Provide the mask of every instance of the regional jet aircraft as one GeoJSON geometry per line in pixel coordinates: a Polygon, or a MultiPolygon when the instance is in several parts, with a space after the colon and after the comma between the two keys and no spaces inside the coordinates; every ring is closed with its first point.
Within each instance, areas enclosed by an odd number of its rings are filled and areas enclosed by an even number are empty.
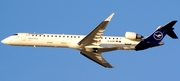
{"type": "Polygon", "coordinates": [[[116,50],[136,50],[136,51],[163,45],[164,43],[160,41],[165,37],[166,34],[171,37],[171,38],[176,39],[178,38],[174,32],[173,30],[174,28],[173,29],[174,24],[178,21],[172,21],[168,23],[165,25],[159,26],[153,33],[148,36],[145,36],[145,37],[134,32],[126,32],[124,37],[116,36],[102,36],[108,23],[111,19],[113,17],[114,13],[113,13],[103,21],[93,30],[88,34],[86,35],[82,35],[62,34],[46,34],[26,33],[17,33],[10,36],[6,38],[1,41],[4,44],[6,44],[14,46],[24,46],[43,47],[53,47],[60,48],[58,47],[67,48],[72,48],[80,51],[80,54],[101,65],[107,68],[113,68],[113,66],[108,63],[102,56],[103,51],[104,52],[108,52],[116,50]]]}

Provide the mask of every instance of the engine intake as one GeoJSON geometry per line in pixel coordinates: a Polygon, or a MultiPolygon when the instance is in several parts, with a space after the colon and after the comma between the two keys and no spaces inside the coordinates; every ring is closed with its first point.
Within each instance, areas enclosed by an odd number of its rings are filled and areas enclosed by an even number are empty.
{"type": "Polygon", "coordinates": [[[138,40],[143,38],[143,36],[138,34],[134,32],[126,32],[125,34],[125,38],[133,40],[138,40]]]}

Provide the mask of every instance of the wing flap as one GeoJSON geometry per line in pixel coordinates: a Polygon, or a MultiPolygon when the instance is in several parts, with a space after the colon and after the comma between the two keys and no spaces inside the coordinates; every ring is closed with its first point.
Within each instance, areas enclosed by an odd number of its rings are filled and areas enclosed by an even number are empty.
{"type": "Polygon", "coordinates": [[[95,62],[105,67],[106,68],[114,68],[103,58],[101,53],[97,53],[91,52],[81,51],[81,54],[86,57],[95,62]]]}

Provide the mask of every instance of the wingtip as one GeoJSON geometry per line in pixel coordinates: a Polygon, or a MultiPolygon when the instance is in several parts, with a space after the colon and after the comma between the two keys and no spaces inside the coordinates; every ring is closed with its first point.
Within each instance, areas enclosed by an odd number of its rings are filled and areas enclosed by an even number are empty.
{"type": "Polygon", "coordinates": [[[112,13],[109,17],[104,20],[106,21],[110,21],[114,15],[114,13],[112,13]]]}

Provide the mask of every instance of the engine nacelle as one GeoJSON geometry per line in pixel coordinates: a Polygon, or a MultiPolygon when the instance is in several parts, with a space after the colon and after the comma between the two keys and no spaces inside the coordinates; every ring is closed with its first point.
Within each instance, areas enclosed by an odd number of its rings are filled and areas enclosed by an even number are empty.
{"type": "Polygon", "coordinates": [[[143,38],[143,36],[138,34],[134,32],[126,32],[125,34],[125,38],[133,40],[138,40],[143,38]]]}

